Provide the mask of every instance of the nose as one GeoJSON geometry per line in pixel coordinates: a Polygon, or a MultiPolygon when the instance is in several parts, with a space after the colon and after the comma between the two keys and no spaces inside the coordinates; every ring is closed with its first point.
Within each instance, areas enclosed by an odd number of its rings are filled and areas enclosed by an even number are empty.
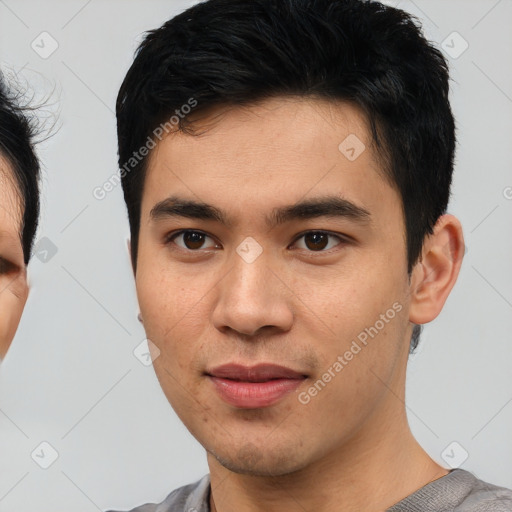
{"type": "Polygon", "coordinates": [[[291,328],[293,321],[292,298],[294,293],[287,287],[285,275],[280,275],[279,269],[271,267],[271,262],[262,254],[254,261],[249,263],[234,253],[231,269],[218,285],[218,299],[215,305],[212,318],[215,327],[222,332],[233,331],[246,336],[255,336],[264,331],[273,331],[280,332],[287,331],[291,328]]]}

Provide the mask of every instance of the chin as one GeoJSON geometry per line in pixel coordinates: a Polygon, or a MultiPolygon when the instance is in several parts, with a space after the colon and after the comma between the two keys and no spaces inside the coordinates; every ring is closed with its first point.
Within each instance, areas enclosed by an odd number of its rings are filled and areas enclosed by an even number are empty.
{"type": "Polygon", "coordinates": [[[267,452],[262,452],[261,448],[252,443],[248,442],[239,448],[236,452],[229,454],[222,453],[212,450],[208,450],[215,459],[225,468],[235,473],[256,476],[281,476],[293,473],[301,469],[301,466],[295,458],[289,458],[290,450],[282,449],[283,453],[267,446],[267,452]]]}

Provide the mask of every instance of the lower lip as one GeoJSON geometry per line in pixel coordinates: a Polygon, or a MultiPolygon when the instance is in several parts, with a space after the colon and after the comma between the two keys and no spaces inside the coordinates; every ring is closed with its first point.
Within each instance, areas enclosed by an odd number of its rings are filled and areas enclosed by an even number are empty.
{"type": "Polygon", "coordinates": [[[267,407],[277,402],[289,393],[294,391],[305,379],[277,379],[264,382],[252,382],[238,381],[211,376],[209,377],[214,384],[217,391],[223,400],[236,407],[252,409],[257,408],[267,407]]]}

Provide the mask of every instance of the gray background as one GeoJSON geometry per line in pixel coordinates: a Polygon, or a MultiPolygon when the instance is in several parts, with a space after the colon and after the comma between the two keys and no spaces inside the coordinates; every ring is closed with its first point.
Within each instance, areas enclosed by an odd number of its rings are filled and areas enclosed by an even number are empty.
{"type": "MultiPolygon", "coordinates": [[[[0,370],[0,511],[63,511],[88,512],[113,507],[130,507],[149,500],[161,500],[172,488],[196,480],[208,471],[203,450],[180,423],[161,392],[152,368],[144,366],[132,353],[146,336],[136,319],[137,307],[126,245],[128,228],[120,186],[100,202],[91,193],[116,171],[116,150],[114,104],[117,91],[143,31],[156,27],[194,2],[172,0],[91,0],[56,1],[0,0],[0,66],[33,84],[38,99],[51,95],[46,111],[49,124],[58,115],[57,133],[38,148],[44,164],[44,198],[38,250],[30,266],[31,294],[18,334],[0,370]],[[40,443],[46,441],[60,456],[47,470],[39,466],[52,462],[52,449],[40,443]],[[45,59],[39,54],[52,48],[53,40],[59,47],[45,59]]],[[[512,1],[388,1],[418,16],[429,39],[445,46],[453,72],[452,103],[458,123],[458,149],[452,202],[448,211],[460,217],[465,231],[467,252],[457,284],[440,316],[425,328],[418,354],[410,358],[407,406],[413,432],[431,456],[447,467],[443,453],[456,462],[468,456],[461,466],[494,483],[512,487],[512,339],[512,170],[512,58],[512,1]],[[469,46],[460,56],[466,40],[469,46]]]]}

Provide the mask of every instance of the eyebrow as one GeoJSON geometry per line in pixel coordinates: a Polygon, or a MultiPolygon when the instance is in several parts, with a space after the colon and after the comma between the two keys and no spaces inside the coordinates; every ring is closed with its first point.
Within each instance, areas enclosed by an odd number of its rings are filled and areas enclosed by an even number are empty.
{"type": "MultiPolygon", "coordinates": [[[[337,218],[345,218],[361,224],[368,224],[371,220],[371,215],[369,211],[346,199],[336,196],[324,196],[301,201],[294,204],[275,208],[265,220],[268,227],[272,228],[278,225],[295,220],[306,220],[320,217],[337,218]]],[[[221,209],[203,202],[198,202],[176,196],[171,196],[155,204],[150,213],[150,218],[155,221],[174,217],[182,217],[199,220],[210,220],[218,222],[228,227],[233,227],[233,222],[221,209]]]]}

